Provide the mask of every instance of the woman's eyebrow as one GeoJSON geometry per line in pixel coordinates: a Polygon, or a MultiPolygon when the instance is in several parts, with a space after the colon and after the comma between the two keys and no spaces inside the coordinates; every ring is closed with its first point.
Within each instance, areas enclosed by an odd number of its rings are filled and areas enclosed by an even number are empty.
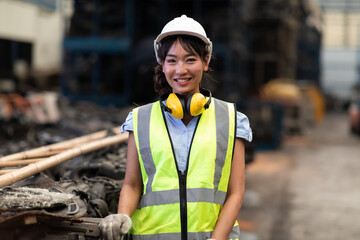
{"type": "MultiPolygon", "coordinates": [[[[192,53],[188,53],[190,54],[186,54],[185,57],[197,56],[195,55],[197,54],[192,53]]],[[[173,54],[167,54],[166,57],[177,57],[177,55],[173,54]]]]}

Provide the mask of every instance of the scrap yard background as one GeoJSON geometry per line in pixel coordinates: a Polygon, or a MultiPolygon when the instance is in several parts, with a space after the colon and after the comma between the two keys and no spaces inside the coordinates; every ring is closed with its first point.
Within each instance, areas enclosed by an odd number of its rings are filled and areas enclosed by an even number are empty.
{"type": "MultiPolygon", "coordinates": [[[[360,166],[360,2],[356,0],[153,0],[118,1],[105,0],[0,0],[0,183],[31,162],[39,162],[96,140],[80,142],[30,156],[27,151],[64,142],[101,131],[105,132],[98,140],[118,136],[120,127],[129,112],[135,107],[158,99],[153,90],[152,74],[156,62],[153,50],[153,40],[167,21],[183,14],[195,18],[203,25],[214,45],[213,80],[204,84],[212,91],[214,97],[236,103],[237,109],[248,116],[254,137],[253,142],[246,144],[246,188],[243,206],[238,217],[242,240],[319,240],[358,239],[360,235],[358,224],[360,220],[360,178],[357,172],[360,166]],[[4,159],[17,153],[23,153],[22,157],[9,161],[4,159]]],[[[101,218],[116,211],[119,194],[126,169],[126,141],[111,144],[56,164],[12,184],[5,184],[0,190],[0,239],[100,239],[97,224],[101,218]],[[36,202],[33,198],[52,199],[56,194],[62,201],[43,200],[36,202]]]]}

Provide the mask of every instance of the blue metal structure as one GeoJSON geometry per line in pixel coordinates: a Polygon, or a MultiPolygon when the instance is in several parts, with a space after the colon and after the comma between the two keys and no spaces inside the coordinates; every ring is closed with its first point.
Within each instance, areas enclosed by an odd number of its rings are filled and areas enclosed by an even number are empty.
{"type": "Polygon", "coordinates": [[[66,36],[63,42],[64,55],[64,66],[61,87],[63,95],[72,100],[88,100],[107,105],[111,104],[118,105],[126,105],[129,99],[131,90],[131,51],[133,46],[134,18],[134,1],[128,0],[122,2],[93,0],[87,2],[75,0],[74,5],[75,10],[74,21],[78,21],[78,26],[81,31],[76,31],[70,32],[70,36],[66,36]],[[114,3],[125,7],[123,13],[102,8],[106,3],[110,4],[114,3]],[[81,59],[87,59],[91,64],[85,73],[80,70],[77,62],[82,61],[81,59]],[[115,62],[122,69],[111,74],[107,66],[115,62]],[[105,34],[104,28],[115,27],[106,33],[105,34]],[[90,88],[82,87],[84,85],[90,85],[90,88]],[[81,80],[81,73],[83,76],[81,80]]]}
{"type": "Polygon", "coordinates": [[[256,150],[261,151],[273,150],[279,148],[283,141],[283,137],[284,133],[283,129],[284,119],[284,107],[279,104],[271,102],[260,101],[254,100],[248,100],[236,103],[238,110],[246,114],[249,119],[251,123],[251,127],[253,132],[253,143],[256,150]]]}

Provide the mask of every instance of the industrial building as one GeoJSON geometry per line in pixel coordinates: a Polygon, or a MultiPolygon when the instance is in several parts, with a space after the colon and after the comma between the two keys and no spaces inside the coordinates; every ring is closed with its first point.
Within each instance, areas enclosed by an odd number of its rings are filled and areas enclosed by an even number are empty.
{"type": "MultiPolygon", "coordinates": [[[[91,0],[0,0],[0,145],[0,235],[8,239],[100,239],[98,224],[101,218],[116,211],[126,169],[126,139],[119,132],[119,128],[133,108],[159,99],[153,88],[154,68],[157,64],[154,52],[154,39],[168,21],[183,14],[192,17],[202,24],[213,44],[212,79],[202,85],[217,98],[236,104],[237,110],[248,116],[254,137],[252,143],[245,143],[245,158],[248,188],[245,193],[244,204],[238,218],[243,240],[267,240],[320,239],[302,214],[310,214],[297,200],[310,205],[306,200],[297,196],[308,192],[300,186],[302,176],[307,186],[324,169],[311,171],[311,167],[301,162],[301,158],[311,161],[311,148],[328,153],[326,144],[357,158],[360,129],[360,21],[360,2],[356,0],[91,0]],[[45,200],[52,197],[52,191],[24,189],[31,194],[43,197],[34,208],[32,200],[23,200],[16,189],[29,186],[44,189],[60,189],[58,198],[68,199],[67,192],[77,196],[72,203],[60,208],[61,202],[45,200]],[[59,155],[58,163],[40,164],[44,160],[49,161],[59,155]],[[341,144],[326,138],[341,136],[341,144]],[[30,166],[38,161],[40,165],[30,170],[21,169],[30,166]],[[20,211],[16,204],[25,203],[26,207],[20,211]],[[279,217],[271,216],[271,206],[279,217]],[[336,128],[336,135],[331,135],[331,128],[336,128]]],[[[334,229],[334,239],[355,239],[359,232],[349,226],[350,234],[342,236],[334,229]]],[[[321,156],[329,158],[334,166],[339,163],[328,155],[314,151],[319,169],[325,161],[321,156]]],[[[360,212],[354,207],[353,200],[359,199],[357,195],[349,200],[349,211],[360,212]]],[[[337,177],[341,174],[331,167],[327,170],[337,177]]],[[[329,216],[324,215],[314,226],[324,227],[320,223],[329,216]]],[[[321,189],[320,181],[313,184],[321,189]]],[[[317,195],[311,200],[323,199],[317,195]]]]}

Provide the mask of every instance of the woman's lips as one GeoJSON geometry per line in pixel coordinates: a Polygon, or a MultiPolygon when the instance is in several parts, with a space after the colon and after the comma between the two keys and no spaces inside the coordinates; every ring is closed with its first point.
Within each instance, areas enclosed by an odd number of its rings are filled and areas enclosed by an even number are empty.
{"type": "Polygon", "coordinates": [[[177,82],[182,83],[187,82],[191,80],[191,78],[179,78],[174,80],[177,82]]]}

